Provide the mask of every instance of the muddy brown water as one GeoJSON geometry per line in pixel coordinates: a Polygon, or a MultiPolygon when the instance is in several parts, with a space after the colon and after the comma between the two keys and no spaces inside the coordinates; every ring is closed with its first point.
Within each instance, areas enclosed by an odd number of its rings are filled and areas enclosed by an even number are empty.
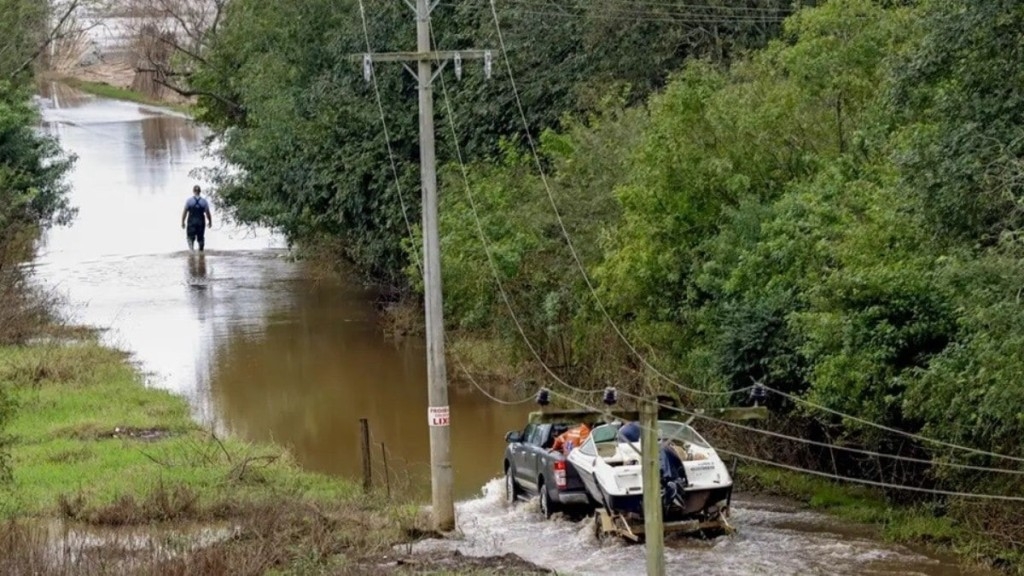
{"type": "MultiPolygon", "coordinates": [[[[347,478],[359,478],[358,419],[368,418],[372,432],[377,482],[384,482],[381,453],[387,452],[392,488],[429,499],[425,353],[421,340],[392,341],[377,326],[373,293],[344,278],[325,278],[290,258],[283,241],[268,231],[225,224],[213,199],[215,227],[207,233],[208,252],[201,258],[189,254],[179,222],[181,211],[195,178],[189,174],[206,163],[201,142],[207,133],[184,117],[160,109],[86,96],[59,86],[47,86],[38,98],[46,129],[79,158],[70,182],[79,215],[72,226],[53,230],[45,237],[34,266],[40,281],[64,294],[74,320],[106,328],[105,341],[130,351],[147,375],[147,384],[179,393],[189,400],[196,418],[219,431],[255,441],[270,440],[289,446],[303,467],[347,478]]],[[[520,427],[529,408],[494,404],[473,389],[451,389],[453,452],[461,540],[419,544],[424,551],[455,547],[470,555],[512,553],[551,568],[582,574],[634,574],[643,572],[643,548],[595,541],[588,522],[542,521],[531,502],[510,509],[503,502],[499,477],[504,432],[520,427]]],[[[741,574],[915,574],[938,576],[965,573],[948,558],[883,543],[861,527],[852,527],[784,502],[740,498],[734,515],[740,536],[708,542],[678,541],[669,545],[668,573],[741,574]]]]}
{"type": "MultiPolygon", "coordinates": [[[[272,440],[292,448],[301,465],[313,470],[346,477],[359,476],[359,418],[369,419],[377,480],[384,483],[381,442],[387,450],[394,489],[412,489],[420,496],[430,494],[422,482],[410,483],[407,479],[429,474],[424,345],[418,338],[395,344],[378,327],[373,293],[344,278],[325,278],[289,258],[283,240],[266,231],[224,224],[213,199],[214,229],[207,231],[207,251],[201,258],[190,254],[180,224],[181,211],[195,181],[190,172],[204,164],[202,141],[207,133],[184,117],[137,104],[94,98],[51,84],[40,99],[45,127],[79,160],[70,179],[72,203],[80,210],[72,226],[54,229],[46,237],[34,266],[41,280],[66,296],[75,320],[107,329],[106,341],[131,351],[153,385],[187,396],[197,418],[219,430],[253,440],[272,440]]],[[[472,496],[499,469],[505,431],[521,426],[525,412],[497,405],[471,390],[453,389],[450,394],[454,436],[453,459],[458,497],[472,496]]]]}

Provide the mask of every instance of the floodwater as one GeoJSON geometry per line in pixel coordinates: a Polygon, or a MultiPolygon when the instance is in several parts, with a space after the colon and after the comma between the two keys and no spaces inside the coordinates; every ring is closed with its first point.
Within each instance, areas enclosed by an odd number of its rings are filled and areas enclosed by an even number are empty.
{"type": "MultiPolygon", "coordinates": [[[[424,343],[414,339],[396,343],[383,335],[375,322],[374,295],[354,281],[319,275],[291,259],[282,241],[265,230],[241,228],[223,222],[213,198],[214,228],[207,233],[208,252],[201,258],[188,253],[179,218],[194,179],[189,172],[205,164],[201,151],[205,132],[183,117],[150,107],[89,97],[58,87],[49,87],[40,98],[45,127],[79,160],[70,179],[72,203],[81,210],[73,226],[52,230],[44,240],[34,267],[40,280],[64,294],[74,320],[103,328],[106,341],[131,352],[153,385],[187,397],[197,419],[215,430],[253,440],[272,440],[290,447],[305,468],[350,478],[359,478],[359,418],[368,418],[373,439],[375,479],[425,499],[429,491],[424,343]],[[387,454],[389,475],[383,476],[382,455],[387,454]]],[[[529,406],[509,407],[492,402],[474,390],[453,387],[450,393],[458,521],[463,540],[420,543],[423,548],[455,547],[468,554],[515,553],[547,567],[579,574],[642,574],[643,547],[595,541],[590,522],[542,521],[535,504],[504,505],[499,476],[504,432],[521,426],[529,406]]],[[[913,574],[943,576],[962,573],[952,561],[879,542],[871,533],[786,504],[760,500],[737,500],[734,519],[740,535],[709,542],[683,541],[669,544],[669,574],[913,574]]]]}
{"type": "MultiPolygon", "coordinates": [[[[982,575],[990,572],[965,570],[951,560],[880,542],[869,527],[847,525],[833,518],[799,509],[790,502],[767,499],[746,499],[741,496],[733,500],[732,524],[739,529],[736,535],[709,540],[666,537],[666,574],[803,576],[816,575],[910,575],[927,576],[982,575]]],[[[597,575],[632,575],[645,573],[645,550],[643,546],[627,544],[620,540],[597,541],[592,520],[570,521],[557,515],[551,520],[543,520],[536,499],[510,507],[505,502],[503,481],[495,478],[484,487],[482,497],[460,503],[458,510],[458,525],[465,537],[459,540],[432,540],[417,544],[415,549],[423,551],[456,549],[467,555],[485,556],[510,552],[561,573],[597,575]]]]}
{"type": "MultiPolygon", "coordinates": [[[[72,203],[80,210],[73,225],[48,232],[34,266],[40,279],[66,296],[75,321],[104,328],[106,341],[132,352],[153,385],[187,396],[198,419],[215,429],[253,440],[273,440],[292,449],[298,461],[309,469],[356,479],[360,473],[359,418],[369,419],[376,481],[384,484],[384,452],[388,459],[388,477],[395,489],[413,490],[417,496],[429,495],[429,483],[411,481],[429,476],[425,351],[422,341],[413,338],[397,344],[383,334],[375,320],[374,295],[357,282],[319,275],[291,259],[282,240],[264,230],[236,227],[224,222],[212,200],[214,227],[207,231],[207,252],[201,257],[190,255],[180,223],[182,209],[195,181],[189,173],[204,165],[201,140],[208,134],[187,119],[156,108],[90,97],[51,85],[40,99],[45,126],[78,161],[70,178],[72,203]]],[[[499,471],[505,431],[522,426],[525,412],[494,404],[473,390],[453,388],[449,394],[452,413],[453,455],[457,497],[470,496],[499,471]]]]}

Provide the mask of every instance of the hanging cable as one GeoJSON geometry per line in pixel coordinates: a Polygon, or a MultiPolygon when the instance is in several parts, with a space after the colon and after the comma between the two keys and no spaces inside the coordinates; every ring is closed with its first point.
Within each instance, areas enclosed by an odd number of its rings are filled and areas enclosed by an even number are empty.
{"type": "Polygon", "coordinates": [[[720,392],[706,391],[686,386],[667,376],[650,363],[633,345],[613,319],[599,296],[575,248],[556,203],[538,152],[535,141],[530,132],[528,122],[512,69],[494,0],[490,0],[491,10],[496,27],[498,39],[520,117],[523,123],[527,140],[546,193],[555,215],[561,231],[577,267],[580,271],[588,288],[598,307],[619,338],[640,361],[647,368],[660,378],[686,392],[693,394],[711,396],[732,396],[736,391],[720,392]]]}
{"type": "MultiPolygon", "coordinates": [[[[718,393],[705,391],[688,387],[670,378],[648,362],[626,337],[607,311],[586,271],[571,239],[560,213],[537,150],[536,144],[529,130],[529,126],[511,67],[496,7],[495,0],[490,0],[491,10],[497,31],[500,46],[520,117],[523,123],[526,137],[550,203],[553,209],[560,228],[575,262],[583,277],[587,286],[600,310],[621,340],[640,361],[657,376],[686,392],[708,395],[730,395],[733,393],[718,393]]],[[[874,427],[927,442],[983,455],[1024,462],[1024,458],[995,453],[958,445],[891,428],[820,406],[814,405],[817,409],[822,409],[874,427]]],[[[799,402],[808,402],[775,390],[769,389],[799,402]]]]}
{"type": "MultiPolygon", "coordinates": [[[[535,359],[552,379],[566,387],[580,393],[594,394],[602,391],[589,391],[578,388],[567,383],[554,372],[544,361],[526,334],[521,322],[514,310],[494,262],[492,251],[481,221],[477,207],[458,139],[445,80],[443,73],[440,78],[448,123],[451,128],[455,148],[467,199],[469,203],[477,231],[484,249],[489,268],[499,290],[500,295],[518,331],[527,347],[535,359]]],[[[433,31],[431,26],[431,37],[434,42],[433,31]]]]}
{"type": "Polygon", "coordinates": [[[470,372],[463,364],[456,354],[453,358],[467,378],[480,393],[489,399],[501,405],[510,406],[521,405],[535,400],[537,395],[533,394],[521,400],[510,401],[501,399],[493,395],[484,389],[477,381],[470,372]]]}
{"type": "Polygon", "coordinates": [[[1024,458],[987,451],[951,443],[898,429],[880,424],[821,405],[764,385],[765,389],[797,403],[803,404],[815,409],[827,412],[881,430],[925,442],[975,454],[989,456],[995,458],[1024,462],[1024,458]]]}
{"type": "MultiPolygon", "coordinates": [[[[888,453],[883,453],[862,449],[837,445],[789,435],[746,425],[710,416],[703,413],[660,403],[656,404],[661,408],[710,422],[758,434],[792,441],[805,444],[875,457],[922,464],[939,467],[945,467],[994,473],[1016,475],[1024,475],[1024,470],[1018,470],[930,460],[888,453]]],[[[642,397],[625,392],[620,392],[624,396],[641,401],[642,397]]]]}
{"type": "MultiPolygon", "coordinates": [[[[365,11],[364,0],[359,0],[359,9],[367,52],[370,59],[368,63],[369,68],[368,72],[373,85],[378,111],[380,118],[392,173],[404,220],[410,240],[415,238],[409,217],[401,185],[382,102],[382,99],[372,59],[372,52],[365,11]]],[[[422,277],[423,271],[418,247],[414,245],[415,257],[414,262],[422,277]]]]}

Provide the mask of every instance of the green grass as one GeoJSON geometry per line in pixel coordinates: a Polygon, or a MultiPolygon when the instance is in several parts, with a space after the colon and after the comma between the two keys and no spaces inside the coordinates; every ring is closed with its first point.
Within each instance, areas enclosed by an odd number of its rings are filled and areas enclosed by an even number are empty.
{"type": "Polygon", "coordinates": [[[301,495],[316,502],[352,498],[358,493],[353,483],[301,471],[280,447],[251,445],[237,440],[215,438],[192,421],[185,399],[161,390],[145,387],[122,355],[93,343],[64,346],[0,348],[0,383],[8,388],[16,404],[16,412],[6,431],[14,440],[11,451],[14,480],[0,509],[0,518],[55,515],[62,499],[73,495],[96,507],[109,504],[126,494],[143,497],[159,486],[185,486],[209,504],[226,498],[238,499],[268,497],[275,494],[301,495]],[[125,429],[148,432],[154,439],[136,439],[125,433],[125,429]]]}
{"type": "Polygon", "coordinates": [[[87,81],[75,78],[67,77],[59,80],[65,84],[83,92],[106,98],[133,102],[166,108],[185,114],[191,115],[192,109],[191,105],[164,102],[135,91],[100,82],[87,81]]]}
{"type": "MultiPolygon", "coordinates": [[[[350,568],[360,573],[379,573],[381,564],[396,559],[396,545],[431,534],[420,505],[387,501],[379,494],[365,494],[355,483],[302,470],[281,447],[215,437],[192,421],[184,398],[145,386],[125,356],[89,340],[70,344],[0,348],[0,386],[15,402],[15,410],[4,431],[9,437],[14,482],[0,486],[0,573],[118,573],[124,552],[115,539],[74,556],[41,553],[53,544],[41,527],[54,518],[73,523],[105,527],[155,528],[164,525],[231,525],[238,536],[171,557],[156,547],[134,556],[145,573],[192,574],[341,574],[350,568]]],[[[387,573],[496,574],[511,561],[504,557],[482,558],[412,554],[407,568],[399,566],[387,573]]],[[[514,572],[526,574],[544,573],[519,560],[514,572]]]]}

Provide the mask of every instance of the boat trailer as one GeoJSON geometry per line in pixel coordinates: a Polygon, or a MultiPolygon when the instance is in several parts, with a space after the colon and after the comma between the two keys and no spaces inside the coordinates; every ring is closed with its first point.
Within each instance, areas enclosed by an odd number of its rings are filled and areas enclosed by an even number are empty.
{"type": "MultiPolygon", "coordinates": [[[[612,513],[603,508],[598,508],[594,516],[595,534],[598,540],[614,537],[619,537],[631,542],[638,543],[642,542],[644,538],[645,528],[643,517],[637,514],[624,514],[612,513]]],[[[700,520],[694,519],[664,522],[663,527],[664,534],[691,535],[701,533],[713,533],[717,535],[730,535],[735,533],[735,529],[728,521],[728,508],[724,508],[712,520],[700,520]]]]}

